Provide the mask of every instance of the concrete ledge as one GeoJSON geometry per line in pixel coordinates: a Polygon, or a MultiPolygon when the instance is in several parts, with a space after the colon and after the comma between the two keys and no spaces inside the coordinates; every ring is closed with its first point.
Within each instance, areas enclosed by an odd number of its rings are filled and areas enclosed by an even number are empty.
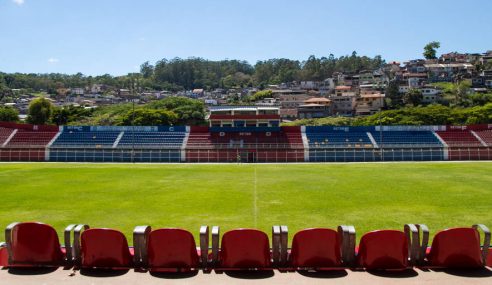
{"type": "Polygon", "coordinates": [[[84,270],[78,271],[60,269],[0,269],[0,284],[20,285],[41,284],[74,284],[78,285],[87,284],[115,284],[119,285],[134,284],[176,284],[180,283],[191,284],[244,284],[248,283],[265,284],[388,284],[492,284],[492,271],[488,268],[477,270],[458,270],[442,271],[422,270],[418,269],[401,272],[371,272],[346,270],[340,271],[331,271],[319,273],[303,272],[305,273],[293,272],[285,273],[277,271],[211,273],[207,274],[201,271],[193,273],[167,273],[155,274],[130,271],[90,271],[84,270]]]}

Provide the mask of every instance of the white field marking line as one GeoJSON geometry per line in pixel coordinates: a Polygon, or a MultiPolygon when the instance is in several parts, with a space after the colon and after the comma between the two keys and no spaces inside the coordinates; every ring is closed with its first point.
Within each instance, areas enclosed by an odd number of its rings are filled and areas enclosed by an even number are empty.
{"type": "Polygon", "coordinates": [[[254,171],[254,194],[253,192],[254,198],[254,203],[253,207],[254,211],[254,227],[257,228],[257,216],[258,212],[257,201],[257,168],[255,164],[254,171]]]}

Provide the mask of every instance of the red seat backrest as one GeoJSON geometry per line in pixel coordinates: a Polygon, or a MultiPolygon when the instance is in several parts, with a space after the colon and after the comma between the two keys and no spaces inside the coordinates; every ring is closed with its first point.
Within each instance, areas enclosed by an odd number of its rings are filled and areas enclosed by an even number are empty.
{"type": "Polygon", "coordinates": [[[406,236],[403,232],[395,230],[379,230],[371,232],[365,234],[361,239],[357,258],[359,266],[370,270],[373,269],[405,269],[408,265],[408,240],[406,236]]]}
{"type": "Polygon", "coordinates": [[[220,256],[220,266],[224,268],[266,268],[271,266],[270,256],[269,241],[268,237],[264,232],[252,229],[237,229],[225,233],[222,238],[220,256]]]}
{"type": "Polygon", "coordinates": [[[62,265],[64,258],[64,254],[62,253],[57,233],[54,228],[46,224],[31,222],[17,224],[12,231],[12,265],[18,264],[31,265],[62,265]]]}
{"type": "Polygon", "coordinates": [[[341,266],[341,254],[339,237],[337,232],[331,229],[317,228],[313,229],[305,229],[295,234],[293,239],[291,253],[291,265],[294,267],[310,267],[314,268],[329,267],[337,267],[341,266]]]}
{"type": "Polygon", "coordinates": [[[151,232],[149,236],[147,247],[149,267],[153,269],[166,268],[185,268],[189,269],[198,267],[199,259],[194,238],[190,232],[180,229],[159,229],[151,232]]]}
{"type": "Polygon", "coordinates": [[[120,268],[127,268],[132,266],[132,257],[128,247],[128,244],[125,236],[120,231],[109,229],[88,229],[81,234],[81,248],[82,266],[92,268],[111,268],[115,269],[120,268]]]}
{"type": "Polygon", "coordinates": [[[483,266],[481,255],[480,239],[478,231],[472,228],[451,228],[437,233],[433,240],[431,249],[427,258],[430,266],[454,268],[477,268],[483,266]]]}

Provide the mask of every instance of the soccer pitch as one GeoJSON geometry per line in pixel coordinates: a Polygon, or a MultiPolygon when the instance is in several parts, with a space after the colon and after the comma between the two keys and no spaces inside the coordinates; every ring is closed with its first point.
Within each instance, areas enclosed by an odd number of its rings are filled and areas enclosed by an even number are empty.
{"type": "Polygon", "coordinates": [[[447,227],[470,226],[475,223],[483,223],[492,227],[492,162],[451,162],[447,163],[379,163],[327,164],[86,164],[40,163],[0,163],[0,227],[4,228],[10,223],[16,221],[40,221],[53,225],[60,234],[64,227],[72,223],[85,223],[93,227],[104,227],[121,229],[131,241],[133,228],[138,225],[150,225],[154,228],[165,227],[178,227],[190,230],[197,237],[200,225],[220,225],[221,231],[242,227],[258,228],[270,234],[272,224],[288,225],[291,233],[310,227],[335,227],[341,224],[351,224],[355,226],[359,238],[364,232],[377,229],[402,229],[405,223],[424,223],[429,226],[432,236],[436,231],[447,227]]]}

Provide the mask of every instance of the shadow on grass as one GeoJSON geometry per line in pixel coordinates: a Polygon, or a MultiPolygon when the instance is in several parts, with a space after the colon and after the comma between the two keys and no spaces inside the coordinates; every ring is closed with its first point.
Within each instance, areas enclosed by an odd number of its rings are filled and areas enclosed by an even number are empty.
{"type": "Polygon", "coordinates": [[[182,272],[150,272],[150,275],[157,278],[168,279],[182,279],[195,277],[198,273],[197,269],[196,271],[182,272]]]}
{"type": "Polygon", "coordinates": [[[406,270],[400,271],[380,270],[368,270],[367,272],[370,274],[381,277],[388,278],[409,278],[416,277],[418,276],[418,272],[412,269],[408,269],[406,270]]]}
{"type": "MultiPolygon", "coordinates": [[[[225,271],[225,274],[230,277],[240,279],[265,279],[273,277],[275,274],[273,270],[259,270],[257,271],[225,271]]],[[[216,272],[220,274],[222,272],[216,272]]]]}
{"type": "Polygon", "coordinates": [[[334,270],[330,271],[298,271],[296,272],[305,277],[314,278],[324,279],[341,278],[347,276],[348,274],[346,270],[334,270]]]}
{"type": "Polygon", "coordinates": [[[128,269],[122,270],[101,269],[100,269],[80,269],[80,274],[84,276],[95,277],[112,277],[121,276],[126,274],[130,271],[128,269]]]}
{"type": "Polygon", "coordinates": [[[21,268],[9,268],[7,269],[9,274],[18,275],[40,275],[49,274],[54,272],[59,269],[58,267],[32,268],[23,268],[19,267],[21,268]]]}

